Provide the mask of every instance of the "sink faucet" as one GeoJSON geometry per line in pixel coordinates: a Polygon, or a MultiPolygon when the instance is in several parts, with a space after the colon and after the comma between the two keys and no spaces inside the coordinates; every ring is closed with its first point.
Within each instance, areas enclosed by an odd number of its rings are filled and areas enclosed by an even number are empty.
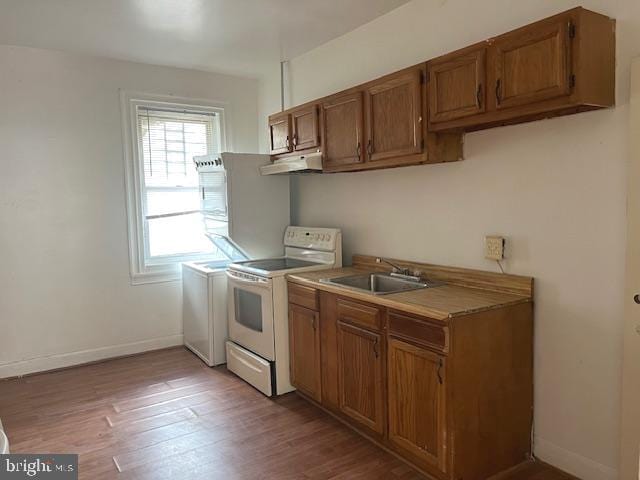
{"type": "Polygon", "coordinates": [[[394,268],[394,273],[398,273],[402,275],[410,275],[411,273],[409,269],[410,268],[407,268],[401,267],[387,259],[381,257],[377,257],[375,261],[377,262],[375,263],[385,263],[389,265],[394,268]]]}

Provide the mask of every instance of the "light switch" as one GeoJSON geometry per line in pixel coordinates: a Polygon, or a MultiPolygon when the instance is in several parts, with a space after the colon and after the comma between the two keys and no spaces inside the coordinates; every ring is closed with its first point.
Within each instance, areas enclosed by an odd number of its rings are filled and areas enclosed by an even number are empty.
{"type": "Polygon", "coordinates": [[[492,260],[502,260],[504,257],[504,251],[505,241],[504,237],[496,236],[485,236],[485,258],[492,260]]]}

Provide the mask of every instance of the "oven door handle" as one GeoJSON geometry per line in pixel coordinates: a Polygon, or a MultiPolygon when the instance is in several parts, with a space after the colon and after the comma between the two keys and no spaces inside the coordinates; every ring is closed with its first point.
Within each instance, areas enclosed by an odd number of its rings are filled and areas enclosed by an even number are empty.
{"type": "Polygon", "coordinates": [[[246,279],[235,275],[231,272],[227,270],[226,273],[228,279],[232,280],[238,283],[256,287],[268,289],[269,287],[268,282],[259,281],[246,279]]]}

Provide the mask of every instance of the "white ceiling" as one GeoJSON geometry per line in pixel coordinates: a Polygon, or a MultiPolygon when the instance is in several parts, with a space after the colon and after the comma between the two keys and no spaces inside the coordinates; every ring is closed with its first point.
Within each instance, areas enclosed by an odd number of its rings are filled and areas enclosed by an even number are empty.
{"type": "Polygon", "coordinates": [[[281,59],[290,59],[349,31],[409,1],[405,0],[0,0],[0,44],[17,45],[68,51],[148,63],[231,73],[256,77],[278,64],[281,59]]]}

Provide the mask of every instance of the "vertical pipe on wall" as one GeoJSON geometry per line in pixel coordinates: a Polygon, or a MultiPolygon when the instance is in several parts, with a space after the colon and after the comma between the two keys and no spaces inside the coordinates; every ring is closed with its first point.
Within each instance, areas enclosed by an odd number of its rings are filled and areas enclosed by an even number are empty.
{"type": "Polygon", "coordinates": [[[281,106],[281,111],[284,111],[285,107],[285,101],[284,97],[285,93],[284,80],[284,68],[286,61],[281,61],[280,64],[280,84],[281,106]]]}

